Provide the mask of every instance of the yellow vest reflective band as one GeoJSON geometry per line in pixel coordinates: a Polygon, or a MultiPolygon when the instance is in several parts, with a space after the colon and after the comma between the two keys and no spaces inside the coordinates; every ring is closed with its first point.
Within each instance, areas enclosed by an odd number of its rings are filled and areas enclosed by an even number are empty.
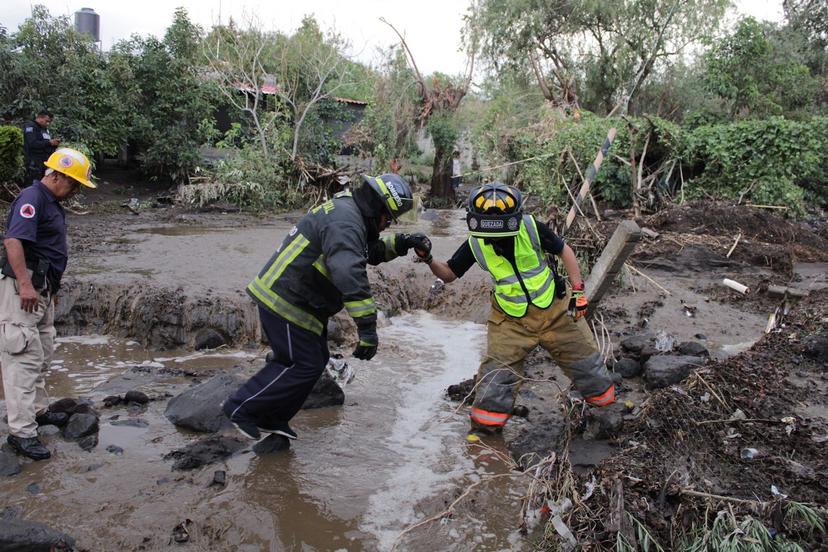
{"type": "Polygon", "coordinates": [[[512,265],[507,259],[497,254],[492,246],[485,243],[483,238],[469,237],[469,243],[477,263],[492,276],[495,284],[494,294],[498,304],[507,315],[520,318],[526,314],[529,302],[540,308],[546,308],[553,302],[555,289],[553,275],[547,264],[541,245],[534,218],[524,214],[519,232],[514,238],[514,251],[516,267],[529,295],[528,300],[512,265]]]}

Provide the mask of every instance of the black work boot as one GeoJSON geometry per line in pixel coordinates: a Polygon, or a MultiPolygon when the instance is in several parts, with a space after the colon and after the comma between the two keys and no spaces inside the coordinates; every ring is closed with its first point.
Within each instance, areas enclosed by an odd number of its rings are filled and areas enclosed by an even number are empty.
{"type": "Polygon", "coordinates": [[[23,438],[12,435],[8,435],[7,441],[12,448],[19,453],[34,460],[44,460],[50,458],[51,454],[49,450],[42,444],[38,437],[23,438]]]}
{"type": "Polygon", "coordinates": [[[232,409],[227,400],[222,405],[222,409],[226,417],[229,419],[236,429],[246,437],[257,441],[261,439],[261,434],[255,421],[245,416],[236,409],[232,409]]]}
{"type": "Polygon", "coordinates": [[[263,433],[268,433],[280,435],[292,440],[298,439],[297,433],[291,429],[287,422],[277,421],[279,422],[272,422],[265,424],[259,423],[257,426],[258,430],[263,433]]]}
{"type": "Polygon", "coordinates": [[[35,420],[38,426],[49,425],[53,425],[59,427],[65,426],[68,422],[69,418],[69,414],[62,412],[56,412],[46,411],[37,415],[35,420]]]}

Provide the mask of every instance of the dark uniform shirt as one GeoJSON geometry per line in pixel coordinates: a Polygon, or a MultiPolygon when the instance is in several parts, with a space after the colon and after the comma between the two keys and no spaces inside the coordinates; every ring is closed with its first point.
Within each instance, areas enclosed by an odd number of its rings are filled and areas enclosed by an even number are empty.
{"type": "Polygon", "coordinates": [[[41,169],[43,164],[56,149],[56,147],[50,144],[51,136],[48,128],[42,127],[35,121],[30,121],[24,125],[23,131],[24,145],[24,161],[27,169],[32,168],[41,169]]]}
{"type": "Polygon", "coordinates": [[[40,259],[45,259],[51,264],[48,273],[50,288],[55,291],[59,288],[62,275],[66,268],[68,258],[67,233],[64,209],[49,189],[37,179],[32,185],[22,190],[12,204],[9,213],[5,238],[17,238],[23,245],[28,264],[35,263],[40,259]]]}
{"type": "MultiPolygon", "coordinates": [[[[467,239],[456,251],[454,254],[447,262],[450,268],[458,278],[462,277],[476,262],[476,261],[467,239]]],[[[543,223],[536,220],[536,224],[541,244],[542,249],[547,252],[558,255],[563,251],[564,241],[552,231],[543,223]]],[[[499,240],[493,244],[495,252],[509,260],[513,267],[515,266],[514,247],[514,238],[508,239],[499,240]]]]}

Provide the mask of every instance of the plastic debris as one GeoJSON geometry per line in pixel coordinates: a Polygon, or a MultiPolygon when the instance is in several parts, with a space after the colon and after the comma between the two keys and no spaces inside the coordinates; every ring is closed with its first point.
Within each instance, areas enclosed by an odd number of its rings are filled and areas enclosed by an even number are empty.
{"type": "Polygon", "coordinates": [[[330,358],[326,367],[332,378],[343,384],[350,384],[355,377],[355,371],[345,360],[330,358]]]}
{"type": "Polygon", "coordinates": [[[782,422],[786,424],[785,429],[786,435],[791,436],[792,432],[796,430],[797,426],[796,425],[796,418],[792,416],[788,416],[781,419],[781,423],[782,422]]]}
{"type": "Polygon", "coordinates": [[[667,352],[671,351],[674,347],[676,343],[676,338],[673,336],[663,331],[662,331],[656,336],[655,343],[655,347],[657,351],[662,352],[667,352]]]}
{"type": "Polygon", "coordinates": [[[740,454],[742,459],[753,459],[759,455],[759,450],[754,448],[743,448],[740,454]]]}

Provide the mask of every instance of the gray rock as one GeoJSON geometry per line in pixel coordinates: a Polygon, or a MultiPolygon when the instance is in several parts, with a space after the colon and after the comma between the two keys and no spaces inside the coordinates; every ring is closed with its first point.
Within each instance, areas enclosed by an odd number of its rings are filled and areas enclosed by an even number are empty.
{"type": "Polygon", "coordinates": [[[205,328],[198,332],[195,337],[194,347],[196,350],[213,349],[217,348],[228,343],[227,342],[226,338],[219,332],[211,328],[205,328]]]}
{"type": "Polygon", "coordinates": [[[230,423],[221,410],[221,404],[231,393],[235,392],[242,383],[241,379],[231,374],[223,374],[215,376],[204,382],[187,390],[170,400],[165,410],[165,416],[176,426],[200,432],[216,432],[223,428],[231,427],[230,423]]]}
{"type": "Polygon", "coordinates": [[[584,438],[599,439],[613,439],[619,435],[623,427],[624,405],[621,403],[615,403],[607,407],[601,408],[591,408],[586,410],[586,428],[584,434],[584,438]]]}
{"type": "Polygon", "coordinates": [[[78,446],[85,451],[90,451],[98,445],[99,441],[97,432],[83,437],[78,440],[78,446]]]}
{"type": "Polygon", "coordinates": [[[4,449],[0,449],[0,476],[6,477],[15,475],[21,472],[22,468],[18,456],[13,452],[4,449]]]}
{"type": "Polygon", "coordinates": [[[124,453],[124,449],[121,447],[114,445],[110,445],[106,447],[106,451],[112,454],[117,455],[121,455],[124,453]]]}
{"type": "Polygon", "coordinates": [[[33,495],[41,494],[42,491],[38,483],[34,482],[32,483],[31,483],[26,487],[26,491],[33,495]]]}
{"type": "Polygon", "coordinates": [[[64,438],[71,440],[77,440],[83,437],[97,433],[99,428],[98,417],[93,414],[87,413],[78,413],[71,416],[64,430],[64,438]]]}
{"type": "Polygon", "coordinates": [[[38,426],[37,431],[38,435],[42,437],[46,437],[58,434],[61,432],[60,428],[54,425],[48,424],[49,425],[38,426]]]}
{"type": "Polygon", "coordinates": [[[68,551],[73,549],[75,540],[71,537],[42,523],[16,519],[10,520],[0,520],[0,552],[31,552],[68,551]]]}
{"type": "Polygon", "coordinates": [[[680,343],[676,348],[676,351],[684,355],[699,356],[710,356],[707,348],[702,344],[698,342],[690,341],[680,343]]]}
{"type": "Polygon", "coordinates": [[[140,391],[135,390],[131,390],[126,393],[124,397],[124,402],[134,402],[140,404],[145,404],[149,402],[149,397],[144,393],[140,391]]]}
{"type": "Polygon", "coordinates": [[[652,337],[643,334],[641,335],[636,335],[626,338],[620,342],[623,349],[631,353],[637,354],[641,352],[643,348],[652,342],[652,337]]]}
{"type": "Polygon", "coordinates": [[[648,344],[643,347],[639,353],[639,357],[642,362],[646,361],[653,356],[657,355],[661,353],[655,346],[655,344],[648,344]]]}
{"type": "Polygon", "coordinates": [[[326,370],[315,384],[310,394],[303,404],[302,409],[312,409],[333,406],[339,406],[344,404],[344,393],[342,389],[326,370]]]}
{"type": "Polygon", "coordinates": [[[219,486],[224,487],[226,484],[226,472],[223,470],[218,470],[214,472],[213,478],[209,486],[219,486]]]}
{"type": "Polygon", "coordinates": [[[692,370],[704,364],[706,360],[701,357],[682,355],[658,355],[650,358],[644,365],[644,376],[647,382],[648,388],[661,388],[681,382],[689,375],[692,370]]]}
{"type": "MultiPolygon", "coordinates": [[[[504,435],[508,449],[512,457],[520,463],[521,468],[525,469],[535,464],[555,450],[564,427],[562,417],[539,411],[533,417],[533,423],[522,424],[516,432],[509,432],[504,435]]],[[[511,429],[507,425],[507,431],[511,429]]]]}
{"type": "Polygon", "coordinates": [[[613,371],[625,378],[630,378],[638,376],[642,370],[642,364],[637,360],[630,357],[621,357],[613,366],[613,371]]]}
{"type": "Polygon", "coordinates": [[[285,450],[290,449],[290,440],[282,435],[272,434],[260,441],[253,446],[253,451],[258,455],[262,455],[285,450]]]}
{"type": "Polygon", "coordinates": [[[245,447],[247,443],[235,438],[214,436],[191,444],[181,449],[176,450],[164,456],[164,460],[174,460],[172,470],[189,470],[198,468],[205,465],[221,461],[245,447]]]}
{"type": "Polygon", "coordinates": [[[149,426],[149,424],[146,420],[139,418],[128,418],[121,420],[115,420],[111,422],[111,425],[116,426],[120,426],[140,428],[145,428],[149,426]]]}
{"type": "Polygon", "coordinates": [[[815,334],[805,337],[802,341],[804,351],[807,357],[808,356],[824,362],[828,361],[828,329],[820,334],[815,334]]]}

